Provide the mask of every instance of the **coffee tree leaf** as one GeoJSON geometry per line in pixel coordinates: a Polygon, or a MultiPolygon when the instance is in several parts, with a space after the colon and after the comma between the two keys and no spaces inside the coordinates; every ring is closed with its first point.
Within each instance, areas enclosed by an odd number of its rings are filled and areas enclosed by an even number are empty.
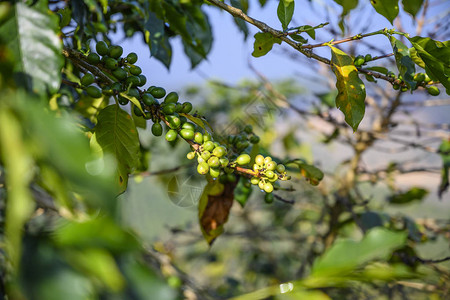
{"type": "Polygon", "coordinates": [[[420,9],[421,9],[424,0],[402,0],[403,9],[408,13],[414,18],[416,18],[415,17],[420,9]]]}
{"type": "Polygon", "coordinates": [[[416,83],[413,79],[415,71],[415,66],[409,52],[409,48],[404,45],[403,43],[392,36],[389,36],[390,41],[392,46],[396,63],[399,73],[403,78],[403,79],[412,91],[416,87],[416,83]]]}
{"type": "Polygon", "coordinates": [[[393,25],[393,21],[397,16],[399,12],[398,0],[371,0],[370,2],[374,8],[377,12],[378,13],[383,16],[393,25]]]}
{"type": "Polygon", "coordinates": [[[281,39],[273,37],[273,35],[269,33],[265,33],[259,32],[255,34],[254,50],[252,54],[252,56],[256,57],[260,57],[263,56],[269,52],[272,48],[275,43],[280,44],[281,44],[281,39]]]}
{"type": "Polygon", "coordinates": [[[47,92],[54,93],[59,89],[61,81],[61,71],[64,61],[62,55],[62,44],[57,34],[59,30],[59,21],[57,16],[47,13],[42,12],[21,2],[17,2],[13,7],[12,12],[8,19],[0,27],[0,36],[2,40],[7,42],[7,46],[15,56],[14,76],[18,84],[23,85],[29,90],[39,94],[43,94],[47,92]]]}
{"type": "Polygon", "coordinates": [[[280,0],[279,3],[277,10],[277,14],[278,18],[282,25],[283,30],[286,30],[288,26],[292,19],[294,11],[295,5],[295,4],[294,0],[280,0]]]}
{"type": "Polygon", "coordinates": [[[365,110],[365,101],[366,93],[364,84],[358,75],[358,72],[353,63],[353,59],[345,53],[337,48],[330,46],[332,54],[332,68],[337,80],[336,85],[339,94],[336,97],[336,105],[344,114],[346,122],[356,131],[364,116],[365,110]]]}

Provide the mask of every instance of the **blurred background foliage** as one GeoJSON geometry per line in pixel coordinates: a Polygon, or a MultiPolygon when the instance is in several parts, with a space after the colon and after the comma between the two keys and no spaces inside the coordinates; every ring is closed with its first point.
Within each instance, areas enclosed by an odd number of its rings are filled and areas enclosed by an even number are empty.
{"type": "MultiPolygon", "coordinates": [[[[152,136],[148,129],[139,128],[143,166],[131,174],[127,191],[117,197],[114,182],[114,157],[103,163],[90,151],[87,137],[95,123],[97,110],[107,105],[61,83],[60,68],[64,79],[79,80],[80,72],[61,55],[62,46],[88,52],[92,39],[109,40],[113,32],[122,31],[126,37],[142,35],[152,54],[166,66],[170,66],[173,40],[179,37],[192,66],[199,64],[210,51],[212,38],[209,20],[199,1],[16,1],[0,3],[0,148],[1,296],[6,299],[255,299],[447,299],[450,294],[449,234],[450,226],[447,185],[449,162],[449,99],[446,95],[432,101],[422,89],[410,94],[395,91],[384,81],[367,82],[367,113],[357,132],[348,127],[334,104],[336,90],[332,71],[288,50],[277,48],[276,54],[290,57],[302,72],[296,77],[274,80],[251,66],[256,77],[232,84],[212,79],[201,85],[180,86],[180,95],[194,103],[194,109],[208,120],[217,138],[236,133],[249,123],[260,138],[259,152],[286,162],[293,179],[281,186],[273,203],[265,203],[263,194],[240,183],[224,233],[209,248],[198,226],[197,204],[206,182],[185,158],[189,145],[180,142],[170,143],[152,136]],[[148,38],[148,32],[162,32],[159,40],[148,38]],[[326,174],[320,184],[315,186],[321,179],[316,166],[326,174]],[[166,19],[157,21],[164,10],[166,19]],[[36,43],[27,49],[22,44],[36,43]],[[24,24],[25,32],[16,24],[24,24]]],[[[448,40],[448,28],[441,28],[449,16],[425,14],[427,8],[421,7],[422,16],[415,11],[418,32],[443,41],[448,40]]],[[[370,28],[370,22],[357,26],[367,11],[361,8],[356,13],[323,29],[323,39],[370,28]]],[[[387,49],[365,41],[346,45],[347,54],[386,54],[387,49]]],[[[246,11],[249,5],[265,6],[266,1],[241,1],[230,2],[246,11]]],[[[237,25],[246,37],[249,25],[237,20],[237,25]]],[[[395,72],[395,61],[387,60],[381,65],[395,72]]],[[[423,2],[431,6],[449,8],[437,0],[423,2]]],[[[413,18],[403,13],[400,17],[410,23],[413,18]]],[[[421,6],[422,1],[409,1],[421,6]]]]}

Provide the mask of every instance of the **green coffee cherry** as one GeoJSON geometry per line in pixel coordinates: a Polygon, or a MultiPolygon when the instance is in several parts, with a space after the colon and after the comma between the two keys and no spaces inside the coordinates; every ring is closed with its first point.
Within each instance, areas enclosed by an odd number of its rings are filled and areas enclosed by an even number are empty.
{"type": "Polygon", "coordinates": [[[179,113],[182,111],[182,105],[179,103],[174,104],[176,105],[175,110],[178,114],[179,113]]]}
{"type": "Polygon", "coordinates": [[[372,55],[370,54],[366,54],[368,55],[365,55],[364,59],[366,63],[367,62],[372,61],[372,55]]]}
{"type": "Polygon", "coordinates": [[[191,123],[187,122],[186,122],[182,124],[182,128],[184,129],[188,129],[194,131],[195,129],[195,125],[191,123]]]}
{"type": "Polygon", "coordinates": [[[285,166],[282,164],[278,164],[276,168],[276,171],[279,173],[281,173],[285,172],[285,166]]]}
{"type": "Polygon", "coordinates": [[[212,141],[208,141],[203,144],[203,149],[209,151],[213,151],[214,147],[215,147],[213,142],[212,141]]]}
{"type": "Polygon", "coordinates": [[[254,135],[249,138],[250,143],[255,144],[259,143],[260,139],[258,136],[254,135]]]}
{"type": "Polygon", "coordinates": [[[128,95],[132,97],[139,98],[140,96],[140,95],[139,91],[135,88],[130,88],[127,94],[128,95]]]}
{"type": "Polygon", "coordinates": [[[141,68],[138,66],[133,65],[131,66],[130,66],[129,70],[131,74],[137,76],[141,74],[142,72],[141,68]]]}
{"type": "Polygon", "coordinates": [[[265,184],[263,180],[260,180],[258,184],[258,186],[261,190],[265,190],[264,189],[265,184]]]}
{"type": "Polygon", "coordinates": [[[228,158],[224,157],[223,157],[219,159],[220,165],[223,167],[227,167],[229,163],[229,162],[228,158]]]}
{"type": "Polygon", "coordinates": [[[400,89],[400,85],[396,83],[393,84],[393,89],[395,90],[399,90],[400,89]]]}
{"type": "Polygon", "coordinates": [[[206,131],[203,135],[203,142],[211,141],[211,135],[207,132],[206,131]]]}
{"type": "Polygon", "coordinates": [[[186,113],[186,114],[190,113],[193,107],[191,103],[189,102],[184,102],[182,105],[182,113],[186,113]]]}
{"type": "Polygon", "coordinates": [[[163,98],[166,94],[166,92],[164,88],[160,87],[155,87],[155,88],[150,91],[150,92],[154,97],[158,99],[163,98]]]}
{"type": "Polygon", "coordinates": [[[127,55],[126,59],[128,63],[133,64],[137,62],[138,58],[137,54],[133,52],[132,52],[127,55]]]}
{"type": "Polygon", "coordinates": [[[116,59],[120,58],[123,53],[123,48],[120,46],[113,46],[109,48],[109,56],[116,59]]]}
{"type": "Polygon", "coordinates": [[[266,182],[264,185],[264,191],[267,193],[271,193],[273,190],[273,186],[270,182],[266,182]]]}
{"type": "Polygon", "coordinates": [[[87,56],[87,60],[90,64],[94,64],[95,65],[99,63],[100,62],[100,58],[98,54],[91,52],[93,53],[91,53],[87,56]]]}
{"type": "MultiPolygon", "coordinates": [[[[275,173],[273,173],[273,177],[269,178],[268,179],[269,182],[274,182],[278,180],[278,175],[275,173]]],[[[273,172],[271,171],[266,171],[269,172],[273,172]]]]}
{"type": "Polygon", "coordinates": [[[210,172],[211,177],[216,178],[218,178],[220,174],[220,169],[218,168],[210,167],[209,174],[210,172]]]}
{"type": "Polygon", "coordinates": [[[253,131],[253,129],[251,125],[246,125],[243,130],[245,132],[248,134],[251,134],[253,131]]]}
{"type": "Polygon", "coordinates": [[[424,81],[425,83],[429,83],[431,80],[431,78],[426,74],[425,73],[425,77],[424,81]]]}
{"type": "Polygon", "coordinates": [[[119,81],[124,80],[127,78],[128,74],[125,70],[121,68],[118,68],[116,69],[112,72],[113,76],[117,78],[119,81]]]}
{"type": "Polygon", "coordinates": [[[175,141],[175,140],[177,137],[177,131],[176,131],[172,129],[171,129],[169,130],[168,130],[165,136],[165,139],[169,142],[175,141]]]}
{"type": "Polygon", "coordinates": [[[125,83],[127,87],[131,85],[133,87],[135,87],[139,85],[140,81],[139,77],[135,76],[129,76],[128,78],[127,76],[125,83]]]}
{"type": "Polygon", "coordinates": [[[175,111],[175,104],[171,103],[170,103],[163,105],[162,112],[166,115],[170,115],[174,113],[175,111]]]}
{"type": "Polygon", "coordinates": [[[180,134],[184,139],[191,140],[194,138],[194,131],[193,131],[189,129],[182,129],[180,132],[180,134]]]}
{"type": "Polygon", "coordinates": [[[105,41],[99,41],[96,45],[96,50],[99,55],[103,56],[108,54],[109,52],[109,48],[105,41]]]}
{"type": "Polygon", "coordinates": [[[365,62],[365,60],[364,56],[360,55],[358,55],[354,60],[354,65],[358,67],[359,66],[363,65],[365,62]]]}
{"type": "Polygon", "coordinates": [[[139,82],[138,86],[143,86],[147,83],[147,79],[146,76],[145,76],[142,74],[138,75],[138,76],[140,80],[140,84],[139,82]]]}
{"type": "Polygon", "coordinates": [[[116,82],[111,85],[111,89],[115,92],[118,92],[122,91],[122,85],[120,83],[116,82]]]}
{"type": "Polygon", "coordinates": [[[258,177],[252,177],[250,181],[251,183],[251,184],[255,185],[259,184],[260,180],[258,177]]]}
{"type": "Polygon", "coordinates": [[[80,81],[81,85],[86,86],[88,86],[95,82],[95,77],[91,74],[90,73],[86,73],[81,79],[80,81]]]}
{"type": "Polygon", "coordinates": [[[174,115],[168,115],[170,116],[166,116],[166,120],[168,121],[169,125],[170,128],[175,129],[179,128],[181,125],[181,121],[179,117],[174,115]]]}
{"type": "Polygon", "coordinates": [[[130,101],[126,98],[119,95],[118,97],[118,101],[120,105],[127,105],[129,102],[130,101]]]}
{"type": "Polygon", "coordinates": [[[159,123],[154,123],[152,126],[151,131],[154,136],[161,136],[162,134],[163,128],[162,130],[162,125],[159,123]]]}
{"type": "Polygon", "coordinates": [[[199,144],[203,143],[203,137],[202,133],[198,132],[195,132],[194,141],[198,144],[199,144]]]}
{"type": "Polygon", "coordinates": [[[440,90],[435,86],[429,86],[428,88],[427,86],[427,91],[430,95],[434,96],[438,96],[440,94],[440,90]]]}
{"type": "Polygon", "coordinates": [[[231,174],[226,174],[228,182],[235,182],[236,180],[236,176],[234,174],[230,173],[231,174]]]}
{"type": "Polygon", "coordinates": [[[269,170],[265,172],[265,176],[270,179],[271,177],[272,179],[275,175],[275,173],[273,171],[269,170]]]}
{"type": "Polygon", "coordinates": [[[264,164],[266,164],[266,165],[273,160],[272,159],[270,156],[268,156],[264,158],[264,164]]]}
{"type": "Polygon", "coordinates": [[[266,165],[266,169],[270,171],[274,171],[276,169],[277,165],[277,163],[273,161],[269,161],[266,165]]]}
{"type": "Polygon", "coordinates": [[[177,103],[179,98],[178,94],[175,92],[171,92],[168,94],[167,95],[164,100],[165,103],[177,103]]]}
{"type": "Polygon", "coordinates": [[[240,165],[245,165],[249,163],[251,159],[249,155],[247,154],[242,154],[237,157],[236,162],[240,165]]]}
{"type": "Polygon", "coordinates": [[[225,155],[227,152],[226,148],[222,146],[221,146],[214,148],[213,153],[213,155],[219,157],[219,158],[225,155]]]}
{"type": "Polygon", "coordinates": [[[413,80],[417,82],[421,82],[425,80],[425,74],[423,73],[416,73],[413,78],[413,80]]]}
{"type": "Polygon", "coordinates": [[[116,59],[109,57],[107,57],[104,61],[105,67],[110,70],[116,70],[118,67],[118,61],[116,59]]]}
{"type": "Polygon", "coordinates": [[[265,203],[269,204],[273,203],[274,199],[274,197],[273,193],[267,193],[266,192],[265,197],[264,199],[265,203]]]}
{"type": "Polygon", "coordinates": [[[264,163],[264,156],[260,154],[258,154],[255,158],[255,163],[260,166],[262,166],[264,163]]]}
{"type": "Polygon", "coordinates": [[[86,88],[86,90],[87,94],[93,98],[100,98],[102,96],[102,92],[101,91],[98,87],[94,86],[90,86],[86,88]]]}
{"type": "Polygon", "coordinates": [[[204,151],[201,153],[201,157],[206,161],[208,161],[211,156],[211,153],[208,151],[204,151]]]}
{"type": "Polygon", "coordinates": [[[141,110],[140,110],[138,106],[134,106],[133,110],[135,115],[138,116],[143,116],[143,114],[141,110]]]}
{"type": "Polygon", "coordinates": [[[209,171],[209,166],[206,162],[202,162],[198,164],[197,168],[197,172],[202,175],[204,175],[208,173],[209,171]]]}
{"type": "Polygon", "coordinates": [[[220,162],[218,157],[212,156],[207,160],[209,161],[207,161],[209,166],[212,167],[218,167],[220,166],[220,162]]]}
{"type": "Polygon", "coordinates": [[[150,94],[148,93],[144,93],[141,98],[142,102],[146,105],[149,106],[158,104],[157,100],[150,94]]]}
{"type": "Polygon", "coordinates": [[[187,157],[190,161],[191,160],[195,158],[195,152],[190,152],[188,154],[187,152],[187,157]]]}

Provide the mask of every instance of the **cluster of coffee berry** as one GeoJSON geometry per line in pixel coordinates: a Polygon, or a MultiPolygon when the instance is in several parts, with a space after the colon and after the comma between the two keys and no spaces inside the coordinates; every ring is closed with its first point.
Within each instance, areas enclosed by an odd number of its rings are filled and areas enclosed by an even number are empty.
{"type": "Polygon", "coordinates": [[[199,117],[190,114],[193,108],[191,102],[179,102],[179,95],[175,92],[166,93],[165,88],[152,86],[147,89],[141,88],[148,82],[142,72],[141,68],[135,65],[138,58],[134,52],[122,58],[123,50],[120,46],[108,46],[105,42],[101,41],[96,44],[96,53],[91,53],[85,57],[87,62],[99,68],[108,78],[107,82],[100,76],[95,76],[90,72],[85,72],[80,82],[88,95],[95,98],[99,98],[103,95],[108,97],[112,96],[120,105],[126,105],[132,102],[134,115],[153,121],[151,129],[152,134],[156,136],[162,136],[165,126],[165,139],[169,142],[173,142],[179,136],[189,143],[192,151],[187,154],[188,160],[196,158],[198,163],[197,168],[198,173],[204,175],[208,174],[214,179],[218,178],[223,183],[236,181],[236,173],[244,176],[266,193],[266,197],[273,199],[272,191],[279,186],[277,181],[291,179],[286,174],[284,166],[273,161],[271,157],[256,156],[253,168],[249,167],[252,158],[246,152],[250,145],[259,143],[260,139],[253,131],[253,127],[247,124],[238,135],[229,135],[221,139],[221,143],[217,142],[205,128],[189,121],[199,117]]]}
{"type": "MultiPolygon", "coordinates": [[[[397,76],[391,71],[387,72],[387,76],[398,80],[392,85],[395,90],[400,90],[404,92],[408,91],[408,86],[404,82],[402,75],[397,76]]],[[[413,75],[413,80],[418,83],[415,87],[416,90],[418,85],[426,85],[432,81],[427,74],[423,73],[417,73],[413,75]]],[[[359,55],[354,58],[354,65],[357,67],[364,65],[368,62],[373,60],[371,54],[364,55],[359,55]]],[[[425,88],[429,94],[433,96],[436,96],[440,94],[440,90],[436,86],[430,85],[425,88]]]]}

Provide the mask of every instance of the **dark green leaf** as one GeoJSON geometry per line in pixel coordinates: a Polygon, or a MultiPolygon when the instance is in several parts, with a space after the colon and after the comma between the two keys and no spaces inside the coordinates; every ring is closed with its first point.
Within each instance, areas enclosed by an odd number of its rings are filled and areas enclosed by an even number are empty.
{"type": "Polygon", "coordinates": [[[367,212],[362,213],[359,220],[361,225],[360,225],[363,230],[366,231],[375,227],[382,227],[388,224],[389,224],[389,216],[383,213],[380,213],[371,211],[367,211],[367,212]]]}
{"type": "Polygon", "coordinates": [[[372,75],[364,74],[365,77],[367,81],[371,82],[375,82],[375,83],[377,82],[373,76],[372,75]]]}
{"type": "Polygon", "coordinates": [[[422,6],[424,0],[402,0],[403,9],[410,14],[415,18],[416,15],[422,6]]]}
{"type": "Polygon", "coordinates": [[[172,49],[164,30],[164,21],[158,18],[154,12],[148,12],[148,17],[147,21],[144,26],[145,40],[149,47],[152,55],[153,56],[164,64],[168,68],[170,67],[172,55],[172,49]]]}
{"type": "Polygon", "coordinates": [[[291,38],[297,42],[298,42],[302,44],[304,44],[308,42],[309,41],[300,35],[298,34],[293,34],[289,36],[291,37],[291,38]]]}
{"type": "Polygon", "coordinates": [[[60,28],[62,28],[66,26],[70,23],[72,15],[71,11],[68,7],[64,7],[66,8],[60,9],[58,10],[58,14],[60,14],[60,28]]]}
{"type": "Polygon", "coordinates": [[[438,196],[441,198],[443,194],[448,188],[450,184],[449,182],[450,158],[450,140],[443,140],[439,148],[439,152],[441,156],[442,162],[443,163],[441,171],[441,182],[439,186],[438,192],[438,196]]]}
{"type": "Polygon", "coordinates": [[[128,180],[128,176],[138,164],[139,160],[139,140],[137,130],[131,116],[123,110],[117,105],[110,105],[103,109],[98,116],[98,122],[94,130],[94,133],[91,139],[91,145],[95,151],[99,153],[103,157],[110,155],[117,161],[117,170],[116,183],[118,187],[118,192],[120,193],[126,190],[128,180]]]}
{"type": "Polygon", "coordinates": [[[252,192],[252,188],[250,187],[245,186],[245,183],[248,182],[248,179],[244,177],[240,177],[238,184],[235,189],[234,194],[234,199],[243,207],[245,206],[252,192]]]}
{"type": "Polygon", "coordinates": [[[421,201],[428,193],[428,191],[424,189],[416,187],[414,187],[407,191],[408,192],[400,193],[396,194],[389,197],[389,202],[392,204],[405,204],[409,203],[413,201],[421,201]]]}
{"type": "Polygon", "coordinates": [[[345,53],[337,48],[330,46],[332,54],[332,67],[337,79],[336,86],[338,90],[338,94],[336,98],[336,106],[344,113],[346,122],[356,131],[357,128],[364,116],[365,110],[365,101],[366,93],[364,84],[358,75],[358,72],[356,68],[353,64],[353,59],[345,53]]]}
{"type": "Polygon", "coordinates": [[[379,259],[386,260],[391,255],[392,251],[405,245],[407,234],[404,232],[396,232],[380,227],[376,227],[367,232],[367,233],[361,241],[343,240],[337,241],[333,246],[314,262],[312,269],[312,277],[343,276],[351,272],[358,267],[367,263],[375,259],[379,259]]]}
{"type": "Polygon", "coordinates": [[[273,37],[270,33],[264,33],[260,32],[255,34],[254,50],[252,54],[252,56],[256,57],[260,57],[263,56],[269,52],[272,48],[275,43],[280,44],[281,44],[281,39],[273,37]]]}
{"type": "Polygon", "coordinates": [[[41,94],[49,91],[53,93],[59,89],[61,81],[61,70],[64,61],[62,55],[62,43],[56,33],[59,31],[59,21],[56,16],[43,13],[30,7],[23,3],[19,2],[14,5],[15,6],[9,19],[0,26],[0,36],[2,40],[7,42],[7,46],[15,56],[15,67],[14,69],[16,81],[20,84],[37,93],[41,94]]]}
{"type": "MultiPolygon", "coordinates": [[[[239,18],[235,17],[234,16],[234,21],[237,25],[238,27],[244,35],[244,39],[246,39],[249,33],[247,22],[239,18]]],[[[231,0],[231,5],[244,11],[245,14],[244,8],[242,6],[241,1],[237,0],[231,0]]]]}
{"type": "Polygon", "coordinates": [[[413,61],[410,56],[409,49],[403,43],[392,36],[389,36],[390,41],[393,49],[396,62],[399,73],[403,78],[407,85],[413,90],[415,89],[416,83],[413,79],[415,72],[415,66],[413,61]]]}
{"type": "Polygon", "coordinates": [[[288,26],[292,19],[292,17],[294,12],[295,4],[294,0],[280,0],[279,3],[277,10],[277,15],[282,25],[283,30],[286,30],[288,26]]]}
{"type": "Polygon", "coordinates": [[[371,0],[370,2],[377,12],[383,16],[393,25],[393,21],[397,16],[399,12],[398,0],[371,0]]]}
{"type": "Polygon", "coordinates": [[[446,88],[446,93],[450,95],[450,42],[447,41],[445,42],[436,41],[429,38],[424,38],[417,36],[409,39],[413,46],[416,50],[418,55],[423,61],[425,64],[425,68],[426,72],[432,80],[436,81],[440,81],[442,85],[446,88]]]}

